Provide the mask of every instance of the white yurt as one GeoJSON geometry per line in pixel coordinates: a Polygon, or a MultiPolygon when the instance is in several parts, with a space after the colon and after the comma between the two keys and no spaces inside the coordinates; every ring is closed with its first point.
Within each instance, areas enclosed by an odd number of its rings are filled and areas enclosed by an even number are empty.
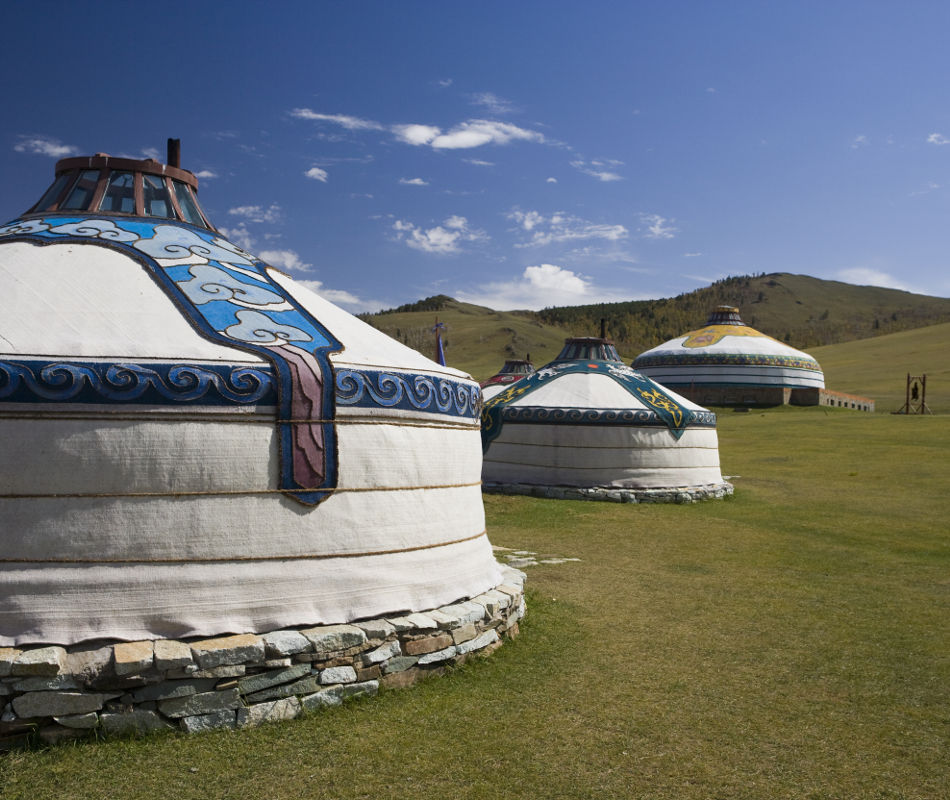
{"type": "Polygon", "coordinates": [[[482,410],[483,480],[487,491],[515,492],[559,497],[576,496],[617,500],[693,500],[730,494],[733,488],[723,480],[720,469],[715,415],[639,374],[621,361],[613,344],[605,338],[569,338],[558,358],[487,399],[482,410]],[[563,491],[565,487],[581,488],[582,492],[563,491]]]}
{"type": "Polygon", "coordinates": [[[53,184],[29,211],[0,231],[0,645],[193,637],[335,623],[436,607],[491,590],[502,581],[486,535],[480,485],[479,386],[464,373],[436,364],[363,323],[225,239],[200,211],[195,175],[178,167],[171,146],[169,164],[99,156],[60,160],[53,184]]]}
{"type": "Polygon", "coordinates": [[[684,394],[697,402],[713,403],[750,402],[783,402],[782,393],[801,388],[824,388],[824,377],[818,362],[807,354],[768,336],[743,323],[737,308],[729,306],[719,306],[710,316],[705,326],[668,341],[642,353],[633,362],[632,366],[645,375],[684,394]]]}

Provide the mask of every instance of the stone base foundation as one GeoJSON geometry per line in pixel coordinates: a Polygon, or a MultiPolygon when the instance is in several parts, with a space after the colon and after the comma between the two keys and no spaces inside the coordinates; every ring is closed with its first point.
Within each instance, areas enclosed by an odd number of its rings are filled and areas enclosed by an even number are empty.
{"type": "Polygon", "coordinates": [[[725,497],[734,494],[734,486],[727,482],[723,483],[688,487],[675,487],[659,489],[644,489],[605,487],[550,486],[515,483],[483,483],[482,491],[491,494],[525,495],[555,499],[589,500],[628,503],[669,503],[684,504],[725,497]]]}
{"type": "Polygon", "coordinates": [[[503,584],[479,596],[433,610],[345,624],[227,636],[191,641],[166,640],[9,648],[0,649],[0,750],[21,745],[35,736],[48,743],[98,735],[124,735],[168,729],[197,732],[220,728],[241,728],[295,717],[304,712],[337,705],[352,697],[375,695],[380,687],[403,688],[467,659],[473,653],[492,653],[505,637],[514,638],[525,609],[523,591],[524,573],[501,564],[503,584]]]}

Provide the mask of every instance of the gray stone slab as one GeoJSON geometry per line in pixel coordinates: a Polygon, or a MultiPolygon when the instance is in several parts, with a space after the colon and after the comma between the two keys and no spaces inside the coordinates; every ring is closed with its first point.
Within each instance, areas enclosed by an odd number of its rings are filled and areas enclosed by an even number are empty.
{"type": "Polygon", "coordinates": [[[294,695],[283,699],[252,705],[246,708],[239,709],[237,715],[237,727],[256,727],[262,724],[270,722],[293,719],[299,715],[302,709],[301,701],[294,695]]]}
{"type": "Polygon", "coordinates": [[[137,689],[131,695],[132,703],[139,704],[145,702],[157,701],[184,697],[213,690],[218,680],[212,678],[201,679],[171,680],[137,689]]]}
{"type": "Polygon", "coordinates": [[[102,728],[107,735],[119,735],[146,734],[154,731],[172,729],[174,726],[160,716],[157,712],[149,710],[133,710],[126,713],[103,713],[99,715],[102,728]]]}
{"type": "Polygon", "coordinates": [[[352,623],[364,631],[368,639],[375,640],[384,640],[395,633],[395,627],[384,619],[377,619],[373,620],[363,621],[352,623]]]}
{"type": "Polygon", "coordinates": [[[337,667],[330,667],[320,672],[319,681],[321,685],[342,684],[352,683],[356,681],[356,672],[354,668],[350,666],[341,666],[337,667]]]}
{"type": "Polygon", "coordinates": [[[262,638],[253,634],[241,634],[192,642],[190,646],[194,658],[201,670],[209,670],[217,667],[250,663],[261,662],[265,659],[265,645],[262,638]]]}
{"type": "Polygon", "coordinates": [[[453,645],[447,648],[420,656],[418,662],[419,666],[447,660],[457,655],[457,647],[453,645]]]}
{"type": "Polygon", "coordinates": [[[54,646],[21,651],[16,657],[12,665],[11,674],[15,676],[56,676],[62,671],[65,664],[66,652],[63,647],[54,646]]]}
{"type": "Polygon", "coordinates": [[[409,669],[417,664],[419,658],[412,656],[402,656],[393,658],[383,664],[383,670],[384,674],[391,674],[409,669]]]}
{"type": "Polygon", "coordinates": [[[315,653],[326,655],[365,644],[367,640],[366,634],[362,629],[352,625],[336,625],[332,626],[323,626],[302,630],[301,632],[311,643],[315,653]]]}
{"type": "Polygon", "coordinates": [[[341,686],[343,699],[346,700],[354,697],[365,696],[373,696],[378,693],[379,685],[378,679],[364,682],[341,686]]]}
{"type": "Polygon", "coordinates": [[[55,722],[65,727],[81,730],[85,730],[94,729],[99,723],[99,715],[95,712],[88,712],[90,713],[54,717],[55,722]]]}
{"type": "Polygon", "coordinates": [[[262,635],[265,645],[266,656],[270,658],[285,657],[310,650],[311,642],[297,630],[282,630],[267,633],[262,635]]]}
{"type": "Polygon", "coordinates": [[[13,690],[17,692],[79,690],[83,688],[82,683],[73,676],[68,674],[62,674],[52,677],[31,677],[21,679],[12,684],[13,690]]]}
{"type": "Polygon", "coordinates": [[[293,695],[301,695],[311,693],[321,688],[318,675],[313,675],[291,684],[284,684],[257,692],[251,695],[247,695],[245,699],[250,703],[254,703],[286,697],[293,695]]]}
{"type": "Polygon", "coordinates": [[[384,644],[377,648],[362,655],[362,662],[367,665],[381,663],[393,658],[402,655],[400,644],[398,641],[392,641],[384,644]]]}
{"type": "Polygon", "coordinates": [[[13,711],[20,717],[51,717],[81,714],[101,710],[104,700],[104,695],[96,693],[64,692],[56,691],[28,692],[15,698],[12,702],[13,711]]]}
{"type": "Polygon", "coordinates": [[[5,677],[11,674],[13,663],[21,651],[18,649],[10,647],[0,647],[0,677],[5,677]]]}
{"type": "Polygon", "coordinates": [[[457,650],[458,654],[462,655],[479,650],[492,644],[500,640],[497,633],[493,628],[473,639],[464,642],[458,645],[457,650]]]}
{"type": "Polygon", "coordinates": [[[154,644],[154,653],[155,667],[160,670],[183,669],[194,664],[191,648],[187,644],[174,640],[156,640],[154,644]]]}
{"type": "Polygon", "coordinates": [[[236,727],[237,712],[234,710],[222,709],[205,714],[185,717],[179,719],[180,728],[187,733],[200,733],[220,729],[232,729],[236,727]]]}
{"type": "Polygon", "coordinates": [[[304,676],[310,674],[311,668],[309,664],[303,663],[284,669],[270,671],[246,677],[238,681],[238,686],[242,694],[248,695],[281,684],[295,681],[304,676]]]}
{"type": "Polygon", "coordinates": [[[324,688],[313,694],[308,695],[301,698],[301,703],[304,710],[317,710],[332,706],[337,706],[341,704],[343,699],[343,687],[340,685],[324,688]]]}
{"type": "Polygon", "coordinates": [[[177,718],[199,715],[206,715],[217,711],[240,708],[242,703],[237,687],[228,690],[199,693],[185,697],[169,699],[159,702],[159,710],[168,717],[177,718]]]}

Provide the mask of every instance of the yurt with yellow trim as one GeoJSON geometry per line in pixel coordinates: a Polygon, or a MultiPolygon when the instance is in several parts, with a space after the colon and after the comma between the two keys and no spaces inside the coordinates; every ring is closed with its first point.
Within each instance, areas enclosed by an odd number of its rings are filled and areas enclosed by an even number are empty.
{"type": "Polygon", "coordinates": [[[640,354],[632,363],[634,369],[698,403],[718,405],[727,404],[788,404],[791,393],[798,389],[824,389],[824,377],[820,365],[813,357],[752,328],[743,322],[736,307],[719,306],[712,313],[704,326],[670,340],[640,354]]]}

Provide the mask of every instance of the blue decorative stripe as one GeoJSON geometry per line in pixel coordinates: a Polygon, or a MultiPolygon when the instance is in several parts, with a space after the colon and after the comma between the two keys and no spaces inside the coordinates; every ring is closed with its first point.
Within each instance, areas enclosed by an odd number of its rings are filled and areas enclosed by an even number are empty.
{"type": "Polygon", "coordinates": [[[709,353],[668,353],[656,355],[637,357],[632,364],[635,369],[664,366],[739,365],[784,367],[814,371],[820,371],[820,365],[813,359],[790,356],[758,354],[709,353]]]}
{"type": "Polygon", "coordinates": [[[338,369],[336,373],[336,401],[338,406],[369,408],[379,407],[420,411],[464,418],[473,421],[478,420],[481,407],[480,389],[476,385],[425,374],[410,374],[370,370],[338,369]]]}
{"type": "Polygon", "coordinates": [[[272,369],[268,366],[255,367],[226,365],[150,363],[146,365],[130,363],[42,361],[32,360],[2,360],[0,364],[0,402],[15,403],[59,403],[63,402],[109,404],[230,406],[255,404],[276,405],[278,398],[272,369]]]}
{"type": "MultiPolygon", "coordinates": [[[[656,413],[647,409],[604,409],[554,408],[531,406],[508,406],[503,408],[501,414],[503,421],[526,424],[555,422],[577,425],[603,425],[610,426],[667,427],[667,423],[656,413]]],[[[716,416],[713,411],[693,411],[688,427],[716,427],[716,416]]]]}

